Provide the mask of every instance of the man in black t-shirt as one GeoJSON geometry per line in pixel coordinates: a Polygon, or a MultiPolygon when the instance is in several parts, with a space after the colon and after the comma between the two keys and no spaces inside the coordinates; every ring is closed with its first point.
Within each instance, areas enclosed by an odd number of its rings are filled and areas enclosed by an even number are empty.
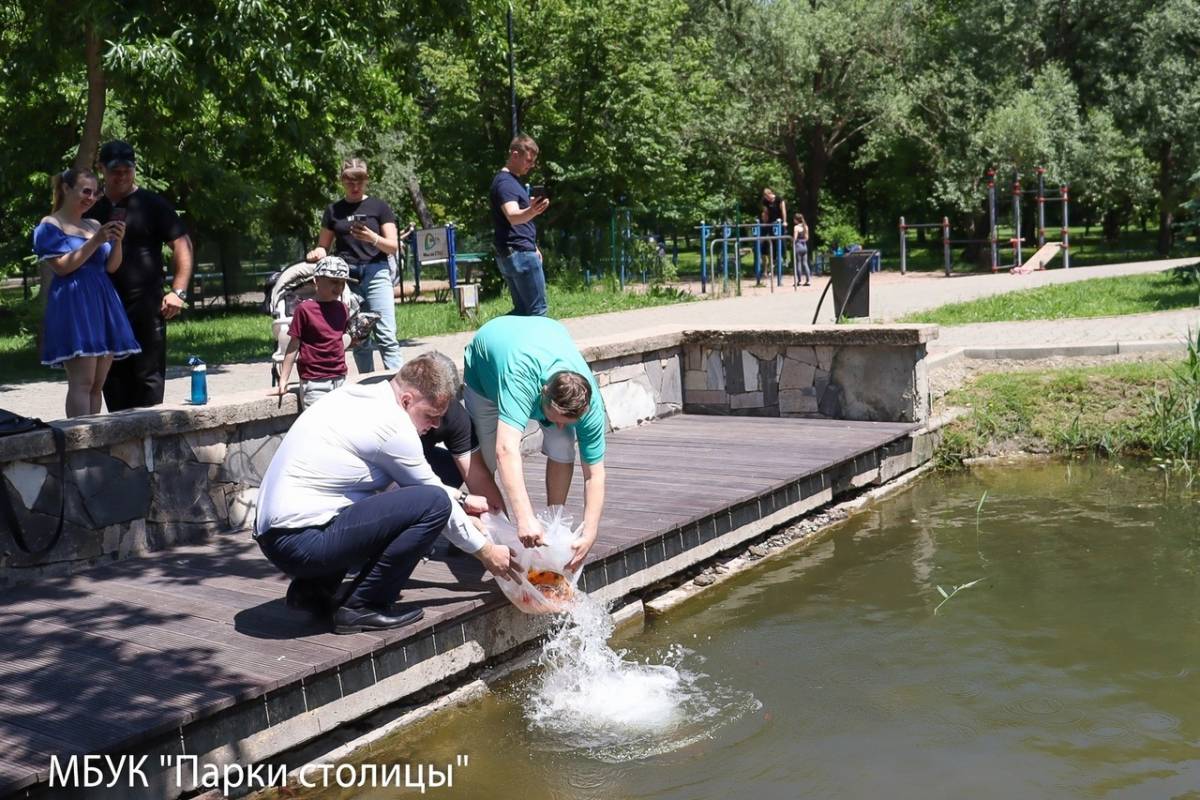
{"type": "Polygon", "coordinates": [[[545,280],[541,253],[536,244],[536,226],[533,220],[548,209],[550,199],[543,194],[532,199],[519,178],[529,173],[536,163],[540,148],[528,135],[519,135],[511,141],[507,163],[494,177],[489,192],[490,207],[494,225],[494,241],[499,269],[509,289],[514,305],[513,314],[524,316],[547,315],[545,280]]]}
{"type": "MultiPolygon", "coordinates": [[[[774,222],[780,222],[780,235],[787,234],[786,219],[786,202],[768,187],[763,189],[762,198],[763,211],[760,218],[764,224],[762,228],[762,237],[774,236],[774,222]]],[[[776,254],[782,240],[776,239],[767,239],[762,242],[762,249],[766,257],[766,261],[771,271],[774,271],[776,254]]]]}
{"type": "MultiPolygon", "coordinates": [[[[452,400],[438,425],[420,436],[425,459],[442,483],[453,488],[464,488],[460,496],[461,503],[468,494],[485,497],[490,511],[507,513],[507,509],[492,472],[485,464],[469,413],[458,400],[452,400]]],[[[430,355],[442,364],[443,368],[453,372],[457,379],[458,371],[452,360],[439,351],[431,351],[430,355]]],[[[450,554],[462,552],[452,544],[447,548],[450,554]]]]}
{"type": "Polygon", "coordinates": [[[449,404],[440,424],[420,437],[426,459],[443,483],[452,487],[460,487],[466,484],[466,493],[484,496],[492,509],[505,509],[503,498],[492,473],[484,462],[469,414],[460,402],[454,401],[449,404]]]}
{"type": "Polygon", "coordinates": [[[123,218],[126,226],[123,260],[119,269],[110,275],[141,348],[139,354],[113,362],[102,390],[109,412],[163,403],[166,361],[166,320],[176,317],[185,306],[193,265],[193,248],[185,226],[169,203],[157,194],[138,187],[135,182],[135,153],[130,145],[122,141],[110,141],[99,150],[100,167],[104,180],[104,194],[86,214],[103,224],[115,218],[123,218]],[[164,270],[162,250],[164,244],[172,249],[174,271],[171,290],[163,294],[164,270]]]}

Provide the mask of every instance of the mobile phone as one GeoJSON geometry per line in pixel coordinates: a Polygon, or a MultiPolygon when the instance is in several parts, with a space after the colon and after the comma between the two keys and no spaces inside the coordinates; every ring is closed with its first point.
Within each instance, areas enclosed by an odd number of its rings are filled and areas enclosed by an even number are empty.
{"type": "Polygon", "coordinates": [[[530,196],[531,200],[541,197],[549,198],[549,194],[548,187],[544,185],[535,185],[530,188],[530,196]]]}
{"type": "Polygon", "coordinates": [[[110,217],[110,221],[125,221],[126,215],[126,209],[123,207],[115,207],[111,209],[110,217]]]}
{"type": "Polygon", "coordinates": [[[347,216],[347,221],[351,227],[358,225],[365,226],[367,218],[366,215],[358,214],[352,214],[347,216]]]}

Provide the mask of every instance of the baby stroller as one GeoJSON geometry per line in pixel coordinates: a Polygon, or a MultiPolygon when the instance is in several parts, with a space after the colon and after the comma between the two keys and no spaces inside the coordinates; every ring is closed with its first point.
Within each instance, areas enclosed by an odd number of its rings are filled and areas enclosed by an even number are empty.
{"type": "MultiPolygon", "coordinates": [[[[271,357],[271,386],[277,385],[285,352],[290,341],[289,327],[293,311],[299,302],[315,297],[316,287],[313,278],[316,264],[302,262],[291,265],[269,277],[265,286],[266,310],[272,317],[272,333],[276,348],[271,357]]],[[[349,308],[350,319],[348,330],[352,339],[365,339],[380,316],[371,312],[360,311],[360,299],[347,287],[343,290],[342,301],[349,308]]]]}

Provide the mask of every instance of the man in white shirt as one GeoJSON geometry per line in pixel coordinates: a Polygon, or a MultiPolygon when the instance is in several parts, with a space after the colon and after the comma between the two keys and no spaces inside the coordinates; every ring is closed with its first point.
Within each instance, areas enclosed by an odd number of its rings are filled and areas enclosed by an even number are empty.
{"type": "Polygon", "coordinates": [[[438,425],[457,390],[457,374],[452,365],[428,354],[409,360],[390,382],[342,386],[299,416],[275,454],[260,487],[254,537],[269,560],[294,579],[288,591],[288,604],[318,613],[332,611],[336,634],[401,627],[422,618],[423,610],[393,604],[402,587],[440,532],[463,551],[475,555],[492,574],[514,576],[518,569],[508,548],[489,542],[476,515],[488,510],[487,499],[444,486],[426,461],[419,436],[438,425]],[[346,572],[354,568],[360,572],[340,605],[333,601],[346,572]]]}

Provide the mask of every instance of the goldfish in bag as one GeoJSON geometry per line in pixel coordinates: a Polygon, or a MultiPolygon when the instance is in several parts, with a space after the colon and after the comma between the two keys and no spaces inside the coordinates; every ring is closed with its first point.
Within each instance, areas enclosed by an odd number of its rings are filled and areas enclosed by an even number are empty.
{"type": "Polygon", "coordinates": [[[517,535],[517,527],[503,515],[484,514],[482,518],[492,542],[509,547],[522,573],[520,580],[497,578],[497,583],[504,594],[518,609],[529,614],[555,613],[564,611],[575,601],[578,575],[565,567],[574,554],[570,544],[579,536],[579,528],[572,530],[573,517],[561,506],[551,506],[536,515],[543,528],[543,546],[528,548],[522,545],[517,535]]]}

